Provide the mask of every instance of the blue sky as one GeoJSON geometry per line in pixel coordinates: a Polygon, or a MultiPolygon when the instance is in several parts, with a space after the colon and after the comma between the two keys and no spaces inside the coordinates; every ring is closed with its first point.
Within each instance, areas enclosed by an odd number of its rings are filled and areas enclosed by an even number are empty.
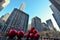
{"type": "Polygon", "coordinates": [[[40,19],[41,17],[41,19],[43,22],[50,18],[50,17],[52,14],[51,15],[51,10],[49,6],[50,6],[51,2],[50,4],[49,0],[10,0],[10,4],[7,6],[1,11],[0,12],[0,17],[5,14],[8,13],[10,14],[13,10],[14,8],[18,8],[19,9],[23,1],[24,2],[25,2],[26,5],[24,11],[25,12],[28,14],[29,14],[29,22],[30,24],[31,20],[34,16],[38,16],[40,19]]]}

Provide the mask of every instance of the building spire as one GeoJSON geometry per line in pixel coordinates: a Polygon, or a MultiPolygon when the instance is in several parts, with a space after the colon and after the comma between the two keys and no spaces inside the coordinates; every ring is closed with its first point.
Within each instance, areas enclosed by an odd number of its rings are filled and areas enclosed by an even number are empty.
{"type": "Polygon", "coordinates": [[[25,7],[25,3],[23,2],[21,5],[20,10],[23,11],[25,7]]]}

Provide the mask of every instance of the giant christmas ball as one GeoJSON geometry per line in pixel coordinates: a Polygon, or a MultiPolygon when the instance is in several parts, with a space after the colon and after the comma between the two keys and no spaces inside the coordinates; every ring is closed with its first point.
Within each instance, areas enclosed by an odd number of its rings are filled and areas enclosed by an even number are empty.
{"type": "Polygon", "coordinates": [[[20,31],[17,32],[17,37],[20,38],[24,36],[24,32],[20,30],[20,31]]]}
{"type": "Polygon", "coordinates": [[[35,27],[32,27],[30,31],[29,29],[29,33],[33,33],[33,30],[35,30],[35,27]]]}
{"type": "Polygon", "coordinates": [[[34,34],[32,33],[30,33],[30,38],[34,38],[34,34]]]}
{"type": "Polygon", "coordinates": [[[16,36],[17,32],[17,31],[13,29],[9,31],[8,34],[9,37],[13,37],[16,36]]]}
{"type": "Polygon", "coordinates": [[[35,28],[36,27],[32,27],[31,30],[34,30],[35,28]]]}
{"type": "Polygon", "coordinates": [[[29,38],[31,36],[29,35],[31,34],[27,33],[26,32],[25,37],[29,38]]]}
{"type": "Polygon", "coordinates": [[[37,30],[35,29],[31,31],[35,34],[37,33],[37,30]]]}
{"type": "Polygon", "coordinates": [[[34,36],[34,38],[39,38],[40,36],[37,32],[34,36]]]}

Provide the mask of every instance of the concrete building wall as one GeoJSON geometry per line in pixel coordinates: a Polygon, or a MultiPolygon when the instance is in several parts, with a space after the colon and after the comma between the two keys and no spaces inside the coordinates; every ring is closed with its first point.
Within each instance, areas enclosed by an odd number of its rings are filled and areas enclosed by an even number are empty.
{"type": "Polygon", "coordinates": [[[31,26],[36,28],[39,32],[42,31],[43,31],[43,25],[42,27],[41,19],[37,17],[33,17],[35,18],[32,18],[32,21],[31,26]]]}

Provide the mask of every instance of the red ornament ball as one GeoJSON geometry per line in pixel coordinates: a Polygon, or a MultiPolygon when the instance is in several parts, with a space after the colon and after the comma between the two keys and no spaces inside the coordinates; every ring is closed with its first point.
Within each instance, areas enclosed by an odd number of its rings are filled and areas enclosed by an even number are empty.
{"type": "Polygon", "coordinates": [[[32,27],[31,30],[34,30],[35,28],[36,27],[32,27]]]}
{"type": "Polygon", "coordinates": [[[24,36],[24,32],[22,31],[18,31],[17,34],[18,39],[19,38],[24,36]]]}
{"type": "Polygon", "coordinates": [[[13,29],[9,31],[8,34],[9,37],[13,37],[16,36],[17,32],[17,31],[13,29]]]}
{"type": "Polygon", "coordinates": [[[26,32],[25,37],[29,38],[31,36],[29,35],[31,34],[27,33],[26,32]]]}
{"type": "Polygon", "coordinates": [[[34,38],[34,34],[32,33],[30,33],[30,38],[34,38]]]}
{"type": "Polygon", "coordinates": [[[40,36],[37,32],[34,36],[35,38],[39,38],[40,36]]]}
{"type": "Polygon", "coordinates": [[[36,34],[37,32],[36,28],[35,30],[34,28],[33,33],[36,34]]]}

